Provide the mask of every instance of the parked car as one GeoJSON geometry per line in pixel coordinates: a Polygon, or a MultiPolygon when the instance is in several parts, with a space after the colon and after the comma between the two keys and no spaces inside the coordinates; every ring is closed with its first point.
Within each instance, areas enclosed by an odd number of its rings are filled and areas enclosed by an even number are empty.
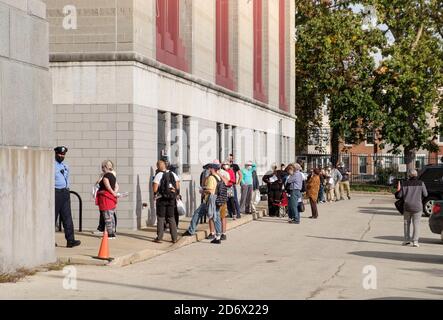
{"type": "Polygon", "coordinates": [[[426,187],[428,192],[428,196],[423,201],[423,212],[425,216],[430,217],[433,212],[433,202],[439,200],[443,200],[443,165],[427,165],[423,169],[419,174],[419,179],[423,181],[426,187]]]}
{"type": "Polygon", "coordinates": [[[438,200],[436,201],[435,201],[433,206],[432,213],[429,219],[429,225],[432,233],[439,234],[441,235],[442,242],[443,240],[443,202],[442,200],[438,200]]]}

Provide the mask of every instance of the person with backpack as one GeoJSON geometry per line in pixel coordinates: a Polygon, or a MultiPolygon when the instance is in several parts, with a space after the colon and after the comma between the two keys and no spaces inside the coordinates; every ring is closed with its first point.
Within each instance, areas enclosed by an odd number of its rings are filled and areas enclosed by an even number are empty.
{"type": "Polygon", "coordinates": [[[221,225],[219,211],[217,215],[216,200],[217,183],[222,180],[218,176],[217,172],[218,172],[220,168],[219,162],[217,163],[210,163],[202,167],[208,172],[202,175],[205,179],[202,179],[203,187],[200,189],[202,194],[202,202],[200,206],[194,211],[188,230],[182,236],[191,236],[195,235],[197,228],[198,222],[206,213],[208,216],[214,223],[215,230],[216,234],[211,233],[212,236],[207,238],[214,239],[210,242],[216,244],[221,244],[221,225]]]}
{"type": "Polygon", "coordinates": [[[207,207],[207,216],[208,214],[210,229],[212,224],[213,228],[207,238],[208,240],[212,240],[211,243],[216,244],[221,244],[221,234],[222,230],[220,216],[220,211],[221,207],[227,200],[227,189],[222,180],[219,174],[220,167],[220,163],[218,160],[214,160],[210,167],[209,166],[210,176],[206,180],[205,190],[208,192],[207,207]]]}
{"type": "MultiPolygon", "coordinates": [[[[219,212],[221,223],[221,233],[220,240],[227,240],[226,232],[227,230],[227,215],[228,187],[231,182],[231,178],[229,173],[222,167],[217,173],[221,180],[222,181],[218,181],[216,192],[216,208],[219,212]]],[[[213,235],[215,226],[212,220],[210,220],[210,231],[213,235]]]]}
{"type": "Polygon", "coordinates": [[[157,220],[157,237],[153,242],[162,243],[165,227],[165,219],[169,225],[172,241],[174,244],[177,240],[177,228],[174,213],[176,205],[177,197],[179,193],[180,184],[178,176],[172,172],[168,170],[164,160],[159,160],[157,163],[158,172],[154,178],[153,185],[153,191],[155,195],[157,220]]]}

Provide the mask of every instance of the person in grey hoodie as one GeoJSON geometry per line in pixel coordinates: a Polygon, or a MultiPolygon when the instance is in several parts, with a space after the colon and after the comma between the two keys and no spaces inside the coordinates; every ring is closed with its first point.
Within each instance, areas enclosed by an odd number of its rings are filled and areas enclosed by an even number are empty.
{"type": "Polygon", "coordinates": [[[425,184],[417,178],[417,170],[409,170],[408,175],[410,179],[401,183],[399,181],[396,197],[399,199],[403,199],[404,203],[403,211],[404,219],[404,240],[403,245],[409,245],[412,241],[413,247],[419,247],[418,240],[419,242],[419,225],[423,208],[422,199],[428,196],[428,193],[425,184]],[[413,225],[413,234],[411,240],[410,231],[411,221],[413,225]]]}

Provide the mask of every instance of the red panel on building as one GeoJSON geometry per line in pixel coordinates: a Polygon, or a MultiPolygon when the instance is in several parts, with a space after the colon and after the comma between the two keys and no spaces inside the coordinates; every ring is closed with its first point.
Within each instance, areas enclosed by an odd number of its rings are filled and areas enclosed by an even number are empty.
{"type": "Polygon", "coordinates": [[[156,56],[158,61],[186,72],[188,71],[188,64],[186,60],[185,49],[183,42],[180,37],[180,23],[179,14],[180,0],[157,0],[157,14],[156,23],[157,29],[156,46],[157,52],[156,56]]]}
{"type": "Polygon", "coordinates": [[[286,97],[286,41],[287,37],[286,32],[286,0],[280,0],[279,7],[279,103],[280,109],[285,111],[289,111],[288,105],[286,97]]]}
{"type": "Polygon", "coordinates": [[[229,0],[216,0],[216,83],[230,90],[234,90],[235,86],[233,78],[233,74],[230,66],[229,55],[229,0]]]}
{"type": "Polygon", "coordinates": [[[262,8],[262,0],[253,0],[253,23],[254,45],[254,65],[253,69],[254,87],[253,89],[254,93],[254,98],[267,104],[267,99],[266,95],[264,91],[263,76],[263,21],[262,17],[263,12],[262,8]]]}

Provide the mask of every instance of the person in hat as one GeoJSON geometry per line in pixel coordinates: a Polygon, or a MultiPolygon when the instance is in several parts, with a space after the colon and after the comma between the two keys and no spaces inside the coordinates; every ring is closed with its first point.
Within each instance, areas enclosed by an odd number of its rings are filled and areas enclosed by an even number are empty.
{"type": "Polygon", "coordinates": [[[242,213],[251,214],[252,212],[251,204],[253,189],[253,164],[251,160],[245,164],[245,167],[240,171],[242,172],[241,191],[240,212],[242,213]]]}
{"type": "Polygon", "coordinates": [[[209,175],[204,179],[203,184],[204,184],[200,191],[202,194],[203,200],[200,206],[194,211],[189,228],[182,236],[191,236],[195,235],[198,223],[201,218],[206,214],[208,214],[209,218],[213,220],[215,226],[216,234],[208,238],[212,239],[211,243],[217,244],[221,244],[221,226],[219,212],[215,209],[215,194],[218,181],[221,180],[217,173],[220,168],[220,163],[211,163],[204,166],[204,169],[209,171],[209,175]]]}
{"type": "Polygon", "coordinates": [[[63,227],[68,249],[82,244],[79,240],[75,240],[74,233],[74,229],[71,210],[70,193],[69,186],[70,188],[69,178],[70,178],[68,165],[64,163],[65,156],[68,150],[65,146],[59,146],[54,149],[55,153],[55,163],[54,167],[55,171],[55,221],[56,225],[59,217],[60,217],[63,227]]]}

